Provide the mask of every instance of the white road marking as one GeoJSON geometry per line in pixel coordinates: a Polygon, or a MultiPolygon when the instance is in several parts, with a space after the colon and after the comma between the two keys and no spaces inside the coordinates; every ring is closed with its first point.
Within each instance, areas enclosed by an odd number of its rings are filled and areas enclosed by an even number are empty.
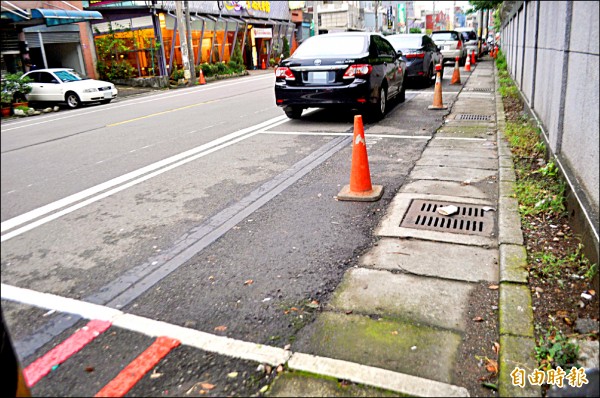
{"type": "MultiPolygon", "coordinates": [[[[154,163],[134,171],[118,177],[80,192],[33,210],[3,222],[0,225],[0,231],[4,232],[37,218],[91,196],[142,175],[161,168],[185,158],[219,146],[226,142],[264,128],[274,127],[273,124],[281,121],[284,122],[288,120],[286,116],[282,115],[250,127],[235,132],[189,150],[154,163]]],[[[5,235],[2,235],[1,242],[5,241],[5,235]]]]}
{"type": "MultiPolygon", "coordinates": [[[[289,131],[272,131],[262,131],[261,134],[287,135],[300,135],[323,136],[352,136],[354,133],[316,132],[299,132],[289,131]]],[[[388,134],[390,135],[382,134],[373,134],[365,132],[366,137],[388,138],[407,139],[423,139],[427,140],[431,138],[431,136],[416,136],[400,135],[388,134]]]]}
{"type": "Polygon", "coordinates": [[[208,333],[122,312],[116,309],[55,295],[9,285],[0,284],[2,299],[13,301],[53,311],[59,311],[77,315],[85,319],[109,321],[113,326],[143,334],[152,337],[165,336],[177,339],[184,345],[221,355],[268,364],[274,366],[285,364],[291,369],[348,380],[358,383],[415,396],[470,396],[465,388],[423,378],[351,362],[290,351],[277,347],[249,342],[208,333]]]}

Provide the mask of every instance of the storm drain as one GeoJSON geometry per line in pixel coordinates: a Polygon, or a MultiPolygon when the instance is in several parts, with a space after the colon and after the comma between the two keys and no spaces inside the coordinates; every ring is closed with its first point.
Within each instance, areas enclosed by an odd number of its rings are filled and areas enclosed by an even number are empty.
{"type": "Polygon", "coordinates": [[[487,115],[473,114],[460,114],[456,115],[455,120],[479,121],[489,121],[491,117],[491,116],[487,115]]]}
{"type": "Polygon", "coordinates": [[[492,92],[493,90],[494,89],[484,88],[468,88],[464,90],[466,91],[479,92],[492,92]]]}
{"type": "Polygon", "coordinates": [[[495,212],[489,209],[483,210],[485,206],[436,201],[419,200],[415,199],[411,203],[407,212],[400,226],[410,228],[472,235],[491,236],[494,230],[494,216],[495,212]],[[451,205],[457,207],[457,213],[447,216],[438,213],[439,207],[445,207],[451,205]]]}

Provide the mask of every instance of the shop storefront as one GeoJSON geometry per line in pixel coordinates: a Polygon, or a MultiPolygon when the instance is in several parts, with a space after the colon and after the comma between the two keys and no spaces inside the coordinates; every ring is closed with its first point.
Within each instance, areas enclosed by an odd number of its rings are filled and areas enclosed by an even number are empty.
{"type": "MultiPolygon", "coordinates": [[[[290,20],[290,12],[287,2],[277,1],[189,1],[191,47],[193,51],[190,55],[196,65],[206,63],[229,62],[236,48],[241,52],[243,61],[247,69],[268,67],[272,60],[278,60],[283,50],[283,38],[291,43],[295,26],[290,20]]],[[[120,62],[124,68],[131,67],[135,77],[162,76],[171,74],[174,70],[182,68],[183,64],[179,43],[179,30],[176,14],[176,6],[174,1],[137,2],[133,1],[89,1],[85,8],[89,10],[100,10],[105,19],[93,24],[94,38],[99,62],[120,62]],[[119,52],[101,47],[110,37],[120,39],[123,46],[119,52]]]]}

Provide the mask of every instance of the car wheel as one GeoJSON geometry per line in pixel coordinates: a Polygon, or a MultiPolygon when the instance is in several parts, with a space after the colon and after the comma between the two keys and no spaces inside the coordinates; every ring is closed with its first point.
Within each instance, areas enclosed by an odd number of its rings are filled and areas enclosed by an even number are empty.
{"type": "Polygon", "coordinates": [[[404,74],[403,81],[402,85],[401,90],[398,97],[399,102],[401,103],[405,102],[406,98],[406,83],[407,79],[406,74],[404,74]]]}
{"type": "Polygon", "coordinates": [[[424,79],[423,83],[425,87],[430,87],[432,84],[432,78],[434,82],[435,76],[433,69],[433,65],[431,64],[430,63],[427,74],[424,79]]]}
{"type": "Polygon", "coordinates": [[[302,116],[303,108],[296,106],[289,106],[291,107],[286,107],[285,106],[284,111],[287,117],[291,119],[298,119],[302,116]]]}
{"type": "Polygon", "coordinates": [[[459,59],[459,66],[463,67],[464,65],[465,67],[466,61],[466,57],[462,57],[464,58],[459,59]]]}
{"type": "Polygon", "coordinates": [[[379,91],[379,95],[376,104],[372,105],[372,110],[371,112],[373,119],[378,120],[382,119],[385,114],[386,109],[387,105],[387,92],[386,88],[382,86],[379,91]]]}
{"type": "Polygon", "coordinates": [[[68,92],[65,97],[66,102],[69,108],[74,109],[80,106],[81,102],[77,94],[73,92],[68,92]]]}

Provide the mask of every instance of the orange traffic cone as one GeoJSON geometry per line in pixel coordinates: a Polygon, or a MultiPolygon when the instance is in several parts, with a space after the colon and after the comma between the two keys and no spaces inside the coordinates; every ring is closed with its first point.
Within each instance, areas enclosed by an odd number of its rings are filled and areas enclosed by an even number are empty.
{"type": "Polygon", "coordinates": [[[471,53],[471,64],[474,65],[476,64],[475,50],[474,52],[474,49],[471,53]]]}
{"type": "Polygon", "coordinates": [[[263,69],[266,69],[266,64],[265,59],[262,60],[261,69],[265,70],[263,69]]]}
{"type": "Polygon", "coordinates": [[[470,58],[467,54],[466,61],[464,69],[466,71],[471,71],[471,67],[470,58]]]}
{"type": "Polygon", "coordinates": [[[442,96],[441,73],[441,63],[436,66],[436,79],[435,83],[434,92],[433,105],[428,106],[428,109],[439,110],[443,110],[448,108],[444,105],[442,101],[442,96]]]}
{"type": "Polygon", "coordinates": [[[375,201],[380,199],[383,193],[383,186],[379,185],[372,185],[370,175],[367,152],[362,119],[362,115],[355,115],[354,120],[354,129],[352,153],[350,184],[343,187],[337,196],[337,200],[356,201],[375,201]]]}
{"type": "Polygon", "coordinates": [[[459,57],[456,57],[455,65],[453,74],[450,85],[451,84],[453,85],[457,84],[461,84],[459,66],[459,57]]]}
{"type": "Polygon", "coordinates": [[[202,85],[206,84],[206,82],[205,78],[203,74],[203,70],[201,68],[199,71],[199,80],[198,84],[202,85]]]}

